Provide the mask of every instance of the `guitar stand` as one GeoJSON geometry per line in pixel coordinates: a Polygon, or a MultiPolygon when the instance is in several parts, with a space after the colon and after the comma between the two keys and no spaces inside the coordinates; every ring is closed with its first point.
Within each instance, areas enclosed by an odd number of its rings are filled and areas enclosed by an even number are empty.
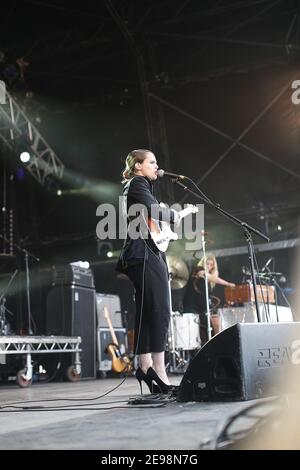
{"type": "Polygon", "coordinates": [[[171,357],[171,359],[167,365],[166,366],[170,373],[175,373],[173,374],[179,373],[181,374],[185,372],[186,368],[187,363],[188,365],[189,360],[182,357],[180,353],[179,352],[175,350],[171,350],[169,353],[171,357]]]}

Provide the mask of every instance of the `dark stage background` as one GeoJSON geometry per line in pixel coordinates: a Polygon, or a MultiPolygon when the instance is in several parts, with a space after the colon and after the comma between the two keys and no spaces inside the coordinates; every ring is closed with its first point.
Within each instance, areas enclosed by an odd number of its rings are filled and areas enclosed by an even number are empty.
{"type": "MultiPolygon", "coordinates": [[[[273,255],[275,270],[282,273],[282,286],[289,292],[298,287],[293,268],[298,238],[300,163],[300,106],[292,101],[292,82],[300,80],[299,59],[299,6],[297,1],[233,1],[229,2],[189,0],[141,1],[87,1],[78,8],[65,1],[37,1],[1,2],[0,78],[6,84],[7,90],[64,165],[62,178],[49,174],[41,184],[19,159],[19,149],[29,141],[26,126],[12,140],[2,112],[0,136],[1,177],[0,188],[2,208],[0,232],[10,243],[0,237],[0,261],[1,289],[3,293],[15,269],[20,270],[6,293],[14,317],[11,321],[15,329],[22,329],[26,323],[26,301],[24,294],[24,253],[19,248],[28,250],[40,260],[30,258],[29,265],[32,276],[33,315],[37,324],[43,325],[45,289],[49,283],[39,273],[71,261],[86,260],[91,263],[98,292],[120,293],[124,311],[133,312],[132,290],[127,281],[117,278],[114,269],[116,257],[122,242],[113,240],[107,246],[96,238],[97,205],[108,202],[116,205],[121,191],[121,173],[127,153],[134,148],[150,148],[155,152],[161,168],[193,178],[205,193],[225,209],[262,231],[278,244],[274,250],[258,250],[257,257],[260,268],[273,255]],[[113,258],[107,259],[108,248],[113,252],[113,258]]],[[[246,246],[240,229],[210,207],[205,206],[205,227],[212,242],[207,249],[214,251],[246,246]]],[[[243,280],[243,268],[248,266],[247,255],[227,255],[225,250],[219,257],[220,275],[237,283],[243,280]]],[[[164,202],[199,202],[192,196],[186,196],[182,189],[175,187],[165,177],[157,185],[157,193],[164,202]]],[[[192,267],[194,254],[185,252],[180,244],[174,243],[169,251],[192,267]]],[[[254,235],[254,244],[264,243],[254,235]]],[[[132,324],[132,313],[128,313],[128,323],[132,324]]]]}

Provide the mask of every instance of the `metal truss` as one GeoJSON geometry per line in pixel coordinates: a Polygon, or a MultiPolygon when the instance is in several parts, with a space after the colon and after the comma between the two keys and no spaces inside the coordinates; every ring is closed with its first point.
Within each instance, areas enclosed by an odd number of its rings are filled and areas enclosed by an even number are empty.
{"type": "MultiPolygon", "coordinates": [[[[293,239],[285,240],[281,240],[273,242],[267,243],[255,244],[254,247],[256,253],[276,250],[283,249],[292,248],[300,245],[300,238],[295,238],[293,239]]],[[[239,246],[241,247],[236,247],[221,249],[215,249],[214,254],[217,258],[221,257],[225,257],[244,254],[248,253],[247,246],[239,246]]],[[[200,259],[203,255],[202,250],[194,253],[196,258],[200,259]]]]}
{"type": "Polygon", "coordinates": [[[25,368],[20,370],[17,374],[16,379],[19,386],[23,388],[26,387],[32,383],[33,371],[32,354],[48,353],[72,353],[73,364],[68,367],[67,374],[68,378],[72,381],[79,380],[81,376],[81,366],[80,353],[82,350],[80,347],[81,341],[81,337],[51,336],[0,336],[0,365],[6,365],[6,355],[12,355],[14,354],[26,356],[26,363],[25,368]]]}
{"type": "MultiPolygon", "coordinates": [[[[1,96],[5,98],[0,102],[0,137],[11,150],[15,151],[17,142],[20,138],[27,147],[31,155],[30,161],[26,164],[26,168],[39,183],[44,186],[48,178],[51,177],[62,179],[64,170],[64,164],[55,153],[18,104],[13,97],[9,94],[7,90],[2,91],[1,96]]],[[[0,87],[3,87],[4,83],[0,81],[0,87]]]]}
{"type": "Polygon", "coordinates": [[[0,339],[0,354],[16,354],[37,353],[80,352],[81,350],[79,346],[81,342],[81,337],[48,336],[2,336],[0,339]]]}

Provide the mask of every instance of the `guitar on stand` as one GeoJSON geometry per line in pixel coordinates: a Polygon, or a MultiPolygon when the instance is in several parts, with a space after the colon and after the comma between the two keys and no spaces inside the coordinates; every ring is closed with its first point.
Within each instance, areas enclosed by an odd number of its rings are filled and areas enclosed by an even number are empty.
{"type": "Polygon", "coordinates": [[[105,306],[103,309],[103,314],[107,322],[110,332],[112,339],[112,343],[108,344],[106,348],[106,352],[110,355],[112,363],[112,368],[115,372],[119,373],[126,372],[132,372],[132,364],[130,360],[126,355],[122,354],[120,350],[118,341],[113,327],[108,309],[105,306]]]}

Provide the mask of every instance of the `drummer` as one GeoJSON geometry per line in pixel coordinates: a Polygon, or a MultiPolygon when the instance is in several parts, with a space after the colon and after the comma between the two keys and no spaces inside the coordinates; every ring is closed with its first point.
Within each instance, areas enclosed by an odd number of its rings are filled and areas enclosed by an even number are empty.
{"type": "Polygon", "coordinates": [[[235,287],[235,284],[224,279],[219,276],[217,261],[215,255],[211,254],[207,254],[205,258],[203,257],[197,264],[192,271],[187,286],[183,301],[184,312],[193,313],[198,313],[200,320],[200,336],[202,345],[208,341],[206,313],[207,309],[205,282],[205,276],[207,276],[210,313],[210,320],[214,335],[220,331],[220,320],[219,315],[214,313],[211,299],[213,291],[217,283],[224,286],[235,287]]]}

